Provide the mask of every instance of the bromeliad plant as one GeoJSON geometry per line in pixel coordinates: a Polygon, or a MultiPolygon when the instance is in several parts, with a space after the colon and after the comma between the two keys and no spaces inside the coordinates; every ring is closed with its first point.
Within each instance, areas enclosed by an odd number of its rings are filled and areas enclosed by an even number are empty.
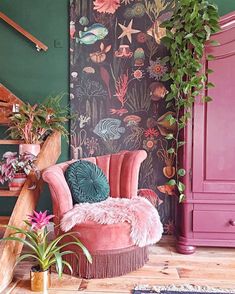
{"type": "Polygon", "coordinates": [[[80,247],[90,263],[93,261],[89,252],[86,248],[80,241],[72,232],[66,233],[62,235],[51,241],[48,240],[49,232],[47,232],[46,226],[48,225],[50,220],[55,216],[53,215],[47,215],[47,211],[43,212],[39,212],[34,211],[33,215],[30,215],[28,220],[24,221],[27,229],[23,229],[12,226],[6,225],[5,227],[10,229],[14,232],[10,236],[2,239],[2,241],[7,241],[7,240],[20,242],[27,246],[30,250],[29,252],[21,255],[17,260],[17,263],[25,259],[32,258],[37,262],[37,270],[43,272],[49,270],[51,266],[55,265],[59,276],[61,278],[64,266],[67,266],[72,274],[72,268],[67,261],[63,260],[63,256],[70,254],[75,254],[74,252],[69,250],[63,251],[63,248],[69,245],[74,245],[80,247]],[[58,243],[64,238],[69,236],[72,241],[62,244],[58,243]],[[18,234],[24,235],[26,238],[20,238],[18,234]]]}
{"type": "MultiPolygon", "coordinates": [[[[169,61],[171,68],[171,72],[165,76],[164,81],[171,80],[171,90],[166,98],[167,103],[167,107],[175,109],[176,115],[169,114],[167,119],[171,125],[176,125],[177,129],[176,134],[167,134],[166,139],[175,141],[175,147],[168,150],[168,153],[175,154],[176,178],[169,181],[168,185],[177,186],[179,193],[179,198],[180,202],[186,198],[184,193],[185,187],[181,179],[187,172],[179,165],[179,148],[183,146],[185,142],[181,140],[181,131],[185,128],[187,121],[191,118],[192,108],[197,96],[201,96],[206,84],[206,89],[214,87],[213,83],[208,82],[208,74],[212,73],[212,70],[208,70],[205,74],[201,72],[205,45],[208,41],[213,45],[219,45],[214,41],[210,41],[211,34],[215,33],[220,29],[218,21],[219,21],[218,11],[216,7],[205,0],[177,0],[175,8],[172,17],[160,26],[166,28],[166,36],[161,39],[169,51],[169,61]]],[[[202,97],[202,102],[209,102],[213,98],[206,96],[202,97]]],[[[206,60],[213,60],[213,55],[207,55],[206,60]]]]}

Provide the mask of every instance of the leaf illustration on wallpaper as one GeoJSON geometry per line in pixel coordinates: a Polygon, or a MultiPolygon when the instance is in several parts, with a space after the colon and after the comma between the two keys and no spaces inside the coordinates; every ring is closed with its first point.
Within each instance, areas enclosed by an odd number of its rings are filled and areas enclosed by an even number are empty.
{"type": "Polygon", "coordinates": [[[110,77],[109,73],[106,69],[105,67],[101,66],[100,67],[100,75],[103,81],[107,88],[110,100],[112,98],[112,94],[110,88],[110,77]]]}
{"type": "Polygon", "coordinates": [[[96,0],[93,2],[94,6],[94,10],[98,11],[100,13],[107,13],[114,14],[116,11],[120,6],[120,0],[96,0]]]}
{"type": "Polygon", "coordinates": [[[118,39],[123,38],[126,36],[131,44],[132,42],[132,34],[135,34],[140,32],[140,30],[133,29],[132,27],[133,23],[133,19],[129,22],[128,26],[122,25],[124,24],[118,23],[118,24],[122,30],[121,36],[120,34],[118,38],[118,39]]]}
{"type": "Polygon", "coordinates": [[[98,123],[93,131],[94,133],[100,137],[105,141],[110,140],[118,140],[121,136],[121,134],[125,132],[125,128],[123,127],[121,127],[121,120],[117,119],[109,118],[105,118],[107,119],[103,119],[98,123]]]}
{"type": "Polygon", "coordinates": [[[166,29],[160,27],[161,23],[160,21],[156,20],[152,26],[147,30],[147,34],[155,39],[156,43],[159,44],[160,44],[162,38],[166,36],[166,29]]]}
{"type": "Polygon", "coordinates": [[[91,61],[95,63],[99,63],[104,62],[106,58],[106,54],[111,50],[112,46],[110,45],[109,45],[105,47],[104,43],[101,43],[100,46],[100,51],[98,51],[91,53],[90,54],[91,61]]]}
{"type": "Polygon", "coordinates": [[[83,157],[83,146],[84,146],[87,135],[86,131],[83,129],[78,132],[76,131],[78,130],[71,130],[71,139],[72,157],[74,159],[78,159],[83,157]]]}

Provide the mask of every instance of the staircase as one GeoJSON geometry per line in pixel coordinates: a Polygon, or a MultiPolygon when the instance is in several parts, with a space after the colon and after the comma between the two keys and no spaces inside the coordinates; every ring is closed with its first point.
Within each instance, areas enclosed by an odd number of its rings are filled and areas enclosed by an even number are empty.
{"type": "MultiPolygon", "coordinates": [[[[26,228],[23,220],[27,219],[28,215],[31,214],[36,207],[42,188],[43,183],[41,179],[37,182],[37,186],[35,190],[31,190],[27,189],[31,186],[31,179],[29,175],[21,191],[10,191],[6,189],[0,189],[0,197],[17,197],[17,200],[10,217],[8,218],[0,216],[0,224],[8,224],[12,226],[16,226],[22,228],[26,228]]],[[[9,285],[12,279],[15,263],[22,250],[22,243],[10,241],[0,242],[0,294],[9,285]]],[[[53,164],[55,164],[61,152],[61,137],[59,133],[55,132],[44,142],[42,146],[36,162],[37,167],[41,171],[53,164]]],[[[7,88],[0,84],[0,125],[8,126],[9,122],[8,117],[12,110],[14,104],[19,104],[20,106],[23,102],[8,90],[7,88]]],[[[23,142],[16,140],[0,140],[0,145],[17,145],[23,142]]],[[[4,237],[9,236],[13,231],[7,228],[4,233],[4,237]]]]}

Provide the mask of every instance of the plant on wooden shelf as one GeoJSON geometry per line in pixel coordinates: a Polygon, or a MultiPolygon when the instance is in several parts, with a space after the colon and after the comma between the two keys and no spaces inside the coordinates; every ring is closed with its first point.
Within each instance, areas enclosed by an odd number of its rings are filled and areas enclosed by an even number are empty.
{"type": "Polygon", "coordinates": [[[89,262],[92,263],[92,259],[90,253],[77,237],[71,232],[61,235],[55,239],[50,241],[49,238],[49,233],[47,230],[47,226],[54,215],[47,215],[47,211],[43,212],[38,212],[34,211],[33,215],[30,215],[28,220],[25,220],[26,229],[22,229],[12,226],[7,225],[3,227],[10,228],[13,232],[10,236],[2,239],[2,241],[13,241],[20,242],[27,246],[30,250],[28,253],[25,253],[18,257],[17,262],[19,262],[25,259],[32,258],[37,264],[31,268],[31,287],[32,291],[46,291],[50,286],[50,268],[54,265],[60,279],[62,276],[64,266],[67,266],[72,274],[72,268],[67,261],[63,260],[63,256],[73,254],[77,255],[71,250],[66,250],[66,246],[71,245],[80,247],[89,262]],[[68,236],[71,240],[61,245],[59,242],[68,236]],[[26,238],[20,238],[19,234],[23,235],[26,238]]]}
{"type": "Polygon", "coordinates": [[[20,146],[20,153],[25,151],[29,151],[35,155],[39,154],[40,148],[40,143],[49,135],[54,131],[59,131],[63,135],[67,137],[68,133],[64,125],[68,118],[68,108],[61,106],[62,95],[58,95],[56,96],[47,98],[43,103],[39,104],[31,105],[28,103],[21,105],[18,112],[14,113],[10,116],[10,125],[8,129],[10,133],[10,137],[13,139],[23,140],[26,145],[32,145],[28,148],[24,144],[20,146]]]}
{"type": "Polygon", "coordinates": [[[168,182],[168,185],[177,186],[179,193],[179,199],[181,203],[185,198],[185,186],[182,180],[186,173],[185,169],[180,166],[179,159],[179,150],[185,143],[182,139],[181,131],[185,128],[187,123],[191,116],[193,105],[197,97],[201,97],[202,102],[209,102],[213,98],[202,95],[202,91],[215,86],[208,82],[208,74],[213,73],[209,69],[205,75],[201,72],[204,62],[214,59],[212,55],[204,56],[204,49],[208,41],[213,45],[219,45],[214,41],[210,41],[211,34],[215,33],[220,29],[219,24],[219,17],[217,7],[205,0],[179,0],[176,4],[173,14],[170,19],[164,22],[161,26],[166,28],[166,36],[161,39],[169,51],[169,61],[171,68],[171,72],[165,75],[164,80],[171,80],[171,90],[166,98],[168,108],[174,108],[176,115],[169,114],[166,119],[168,120],[170,125],[177,125],[176,132],[167,135],[166,139],[175,141],[174,145],[175,147],[168,150],[169,154],[175,154],[176,177],[168,182]]]}
{"type": "Polygon", "coordinates": [[[17,155],[17,153],[15,152],[6,152],[5,154],[4,152],[2,159],[0,163],[0,183],[3,184],[6,182],[9,182],[9,190],[12,191],[17,191],[21,189],[25,182],[28,174],[29,176],[30,172],[33,172],[38,180],[40,177],[40,173],[35,164],[34,163],[37,157],[32,154],[27,152],[17,155]]]}

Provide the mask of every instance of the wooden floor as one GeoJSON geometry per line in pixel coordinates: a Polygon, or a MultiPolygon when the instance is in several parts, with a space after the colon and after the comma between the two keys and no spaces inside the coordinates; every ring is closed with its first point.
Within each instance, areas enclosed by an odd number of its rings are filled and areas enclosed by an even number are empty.
{"type": "MultiPolygon", "coordinates": [[[[235,250],[226,248],[198,248],[196,254],[188,256],[179,254],[175,252],[174,243],[174,238],[164,237],[160,243],[150,248],[150,261],[141,269],[124,276],[110,279],[94,280],[86,280],[64,275],[60,282],[54,272],[53,277],[52,286],[48,294],[66,294],[70,293],[99,294],[122,294],[130,293],[134,286],[139,284],[160,285],[169,285],[173,284],[177,285],[186,284],[202,285],[225,288],[235,289],[235,250]]],[[[24,294],[31,293],[29,281],[29,270],[32,265],[28,262],[23,262],[17,266],[15,271],[14,280],[8,289],[4,291],[4,294],[24,294]]]]}

